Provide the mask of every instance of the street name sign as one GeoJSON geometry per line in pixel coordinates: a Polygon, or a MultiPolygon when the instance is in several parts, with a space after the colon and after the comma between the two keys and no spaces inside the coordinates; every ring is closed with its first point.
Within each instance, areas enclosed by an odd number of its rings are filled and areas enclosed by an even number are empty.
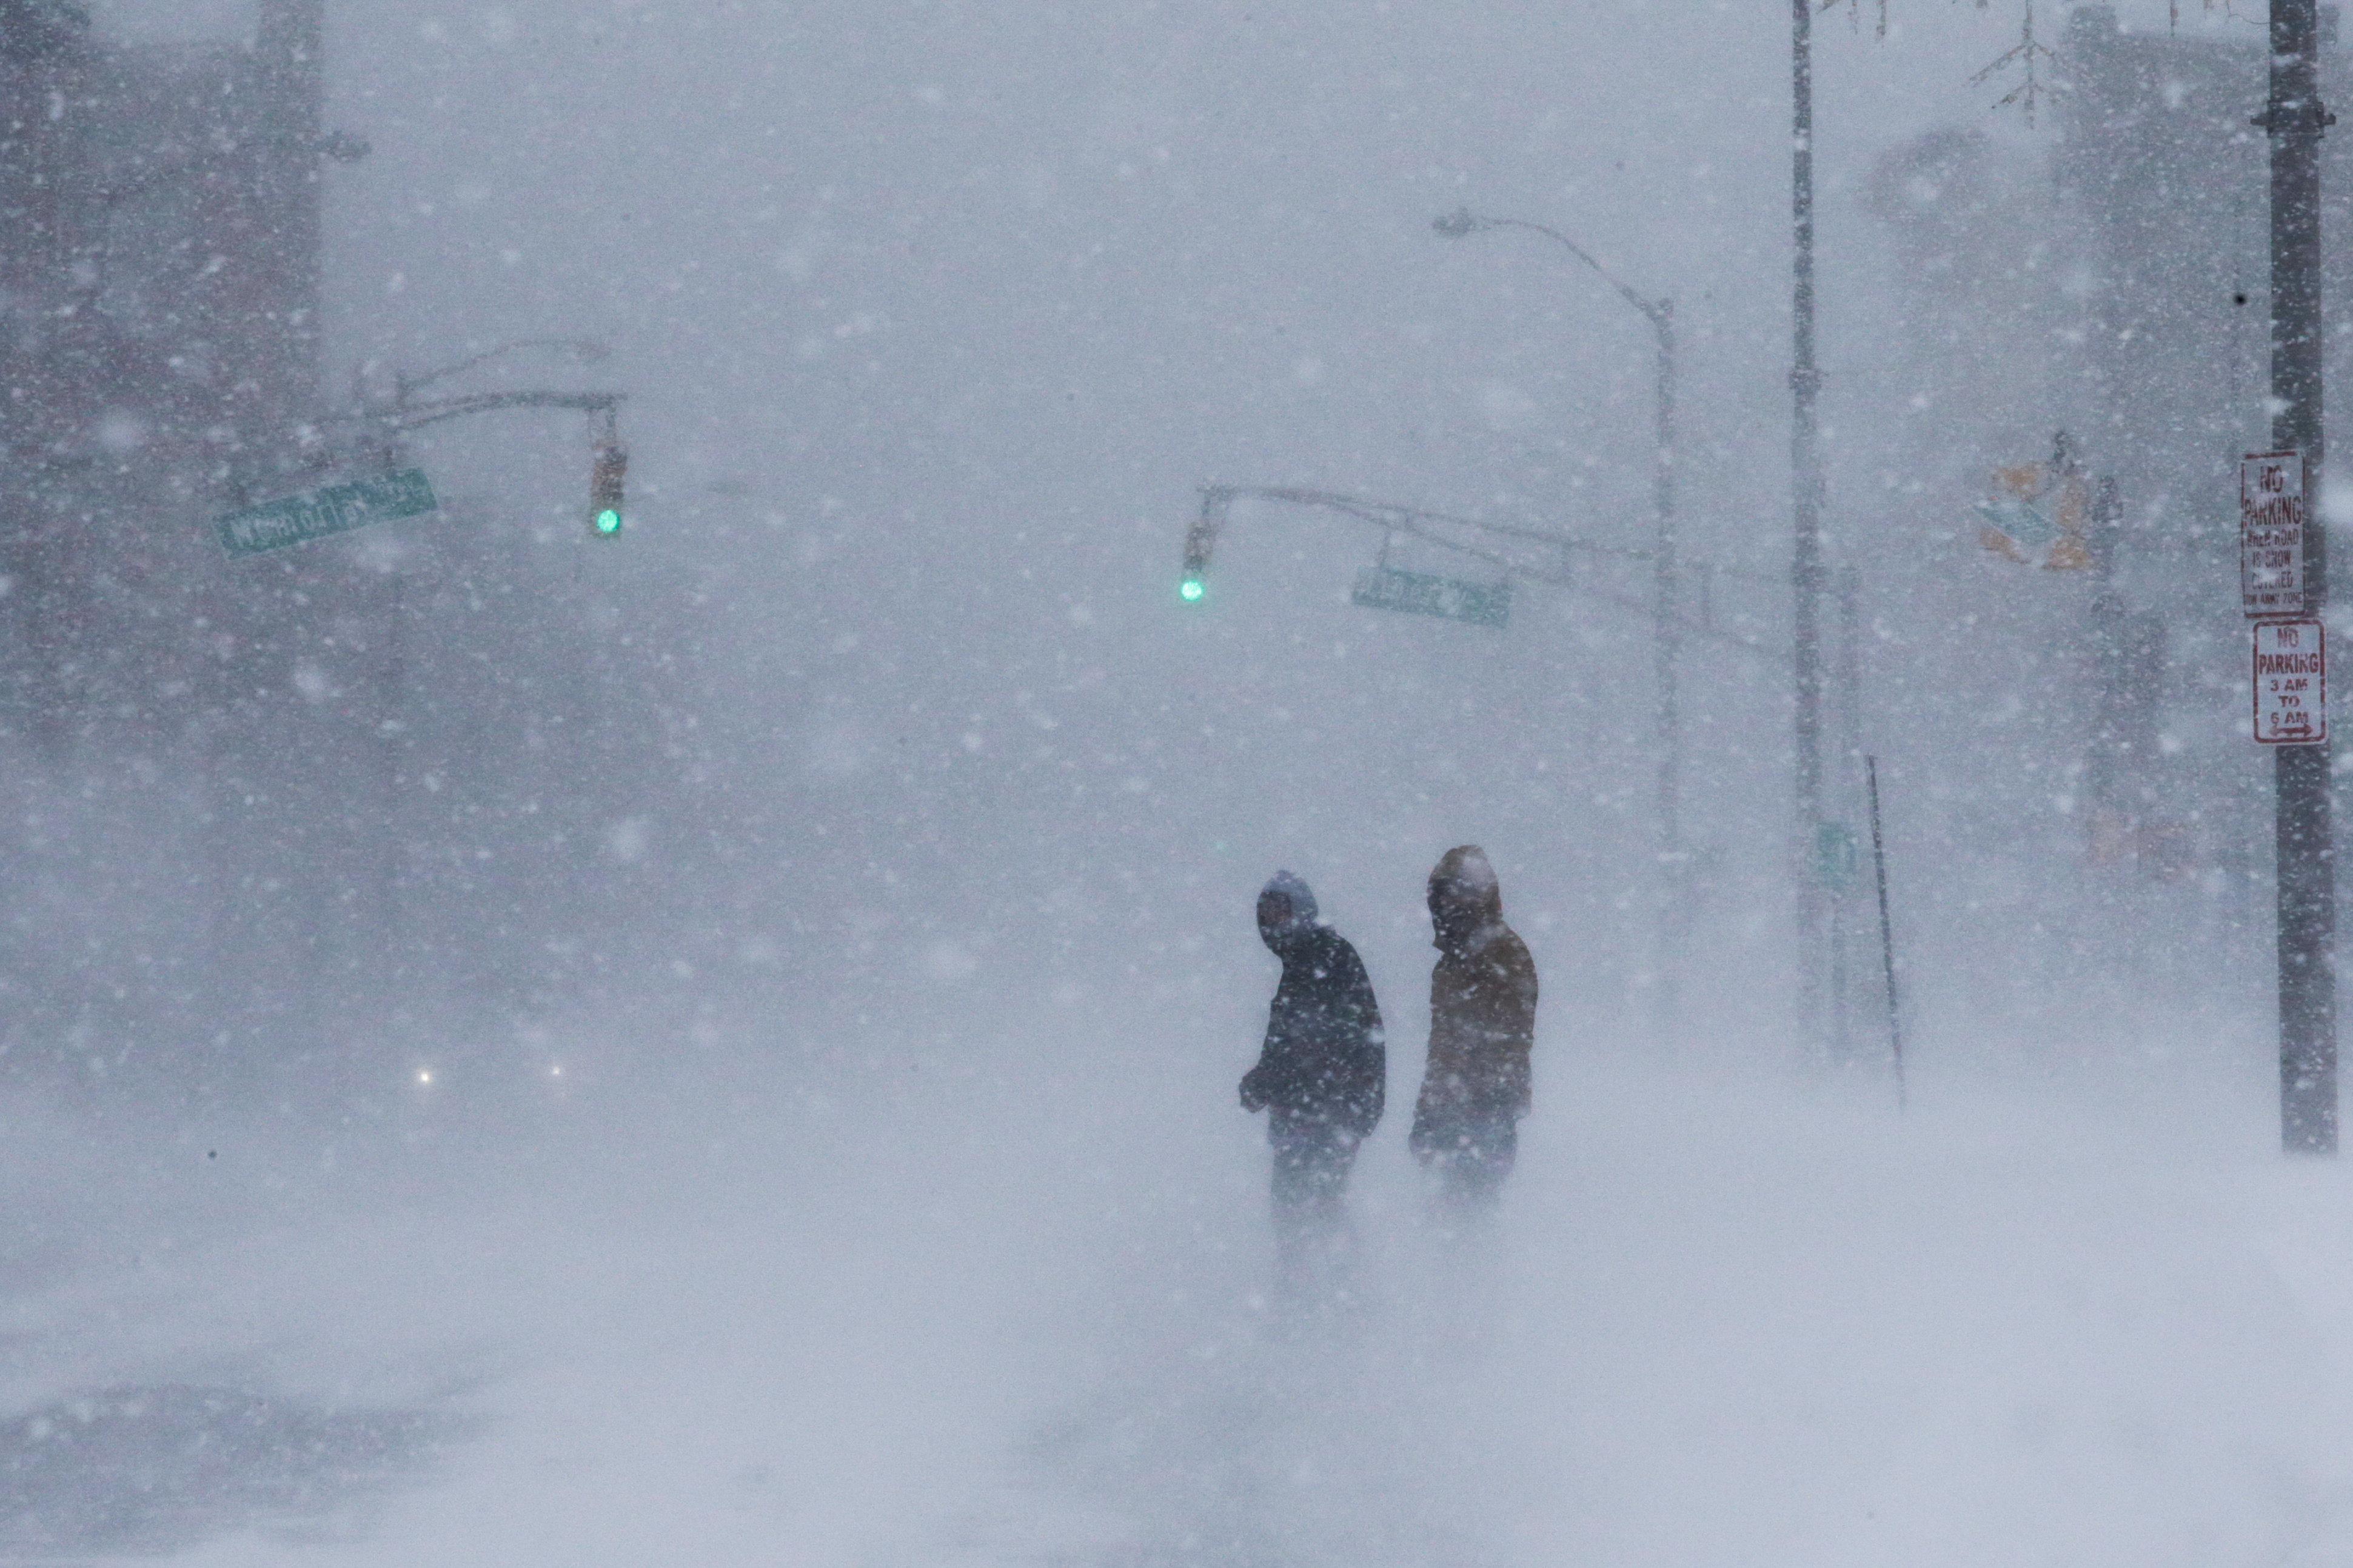
{"type": "Polygon", "coordinates": [[[1440,616],[1499,628],[1507,624],[1511,597],[1511,582],[1481,584],[1403,571],[1385,566],[1373,566],[1358,574],[1351,597],[1356,605],[1440,616]]]}
{"type": "Polygon", "coordinates": [[[424,470],[413,467],[335,484],[217,517],[214,525],[222,545],[231,555],[249,555],[355,530],[380,521],[425,514],[435,510],[438,505],[424,470]]]}
{"type": "Polygon", "coordinates": [[[2253,628],[2253,690],[2254,739],[2260,743],[2276,745],[2318,744],[2327,742],[2325,631],[2319,621],[2275,621],[2257,623],[2253,628]]]}
{"type": "Polygon", "coordinates": [[[2243,613],[2250,617],[2302,616],[2306,610],[2304,563],[2306,506],[2305,466],[2299,452],[2289,451],[2246,455],[2241,464],[2241,546],[2243,613]]]}

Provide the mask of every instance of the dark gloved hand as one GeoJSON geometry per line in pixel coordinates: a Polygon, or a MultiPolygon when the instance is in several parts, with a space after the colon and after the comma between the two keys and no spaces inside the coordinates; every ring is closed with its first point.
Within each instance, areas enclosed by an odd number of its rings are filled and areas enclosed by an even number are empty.
{"type": "Polygon", "coordinates": [[[1255,1112],[1262,1109],[1266,1102],[1260,1087],[1261,1068],[1254,1067],[1241,1079],[1239,1088],[1240,1104],[1245,1111],[1255,1112]]]}

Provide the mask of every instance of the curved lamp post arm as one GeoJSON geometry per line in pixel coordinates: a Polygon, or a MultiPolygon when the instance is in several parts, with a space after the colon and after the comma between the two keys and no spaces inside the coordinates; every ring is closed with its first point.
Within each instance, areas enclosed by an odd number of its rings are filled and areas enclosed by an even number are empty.
{"type": "Polygon", "coordinates": [[[1647,318],[1662,335],[1672,331],[1672,301],[1669,299],[1651,300],[1617,278],[1588,252],[1565,234],[1547,226],[1519,219],[1488,217],[1472,214],[1465,207],[1434,220],[1433,229],[1450,237],[1462,237],[1473,233],[1503,228],[1514,228],[1542,235],[1569,251],[1647,318]]]}
{"type": "Polygon", "coordinates": [[[1433,220],[1433,228],[1445,237],[1458,238],[1475,233],[1504,228],[1523,230],[1543,236],[1570,252],[1645,317],[1658,340],[1655,436],[1657,456],[1656,506],[1660,522],[1659,564],[1662,597],[1672,595],[1674,568],[1675,458],[1674,409],[1676,392],[1676,353],[1672,299],[1646,297],[1611,273],[1570,237],[1546,225],[1519,219],[1483,216],[1463,207],[1433,220]]]}

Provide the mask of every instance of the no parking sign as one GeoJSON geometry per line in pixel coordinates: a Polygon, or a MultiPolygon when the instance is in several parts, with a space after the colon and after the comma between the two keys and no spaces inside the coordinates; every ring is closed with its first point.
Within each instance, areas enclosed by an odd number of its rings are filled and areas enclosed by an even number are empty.
{"type": "Polygon", "coordinates": [[[2253,739],[2263,744],[2317,744],[2327,741],[2325,629],[2319,621],[2260,622],[2253,627],[2253,739]]]}

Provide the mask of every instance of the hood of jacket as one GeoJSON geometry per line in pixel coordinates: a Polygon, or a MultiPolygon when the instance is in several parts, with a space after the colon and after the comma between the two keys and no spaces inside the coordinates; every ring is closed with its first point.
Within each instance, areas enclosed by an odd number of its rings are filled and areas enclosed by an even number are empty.
{"type": "Polygon", "coordinates": [[[1499,883],[1482,848],[1475,845],[1462,845],[1448,850],[1431,870],[1428,886],[1429,906],[1433,924],[1433,945],[1446,952],[1462,952],[1477,947],[1483,934],[1503,925],[1503,910],[1499,883]]]}
{"type": "Polygon", "coordinates": [[[1262,941],[1280,956],[1295,946],[1319,925],[1317,902],[1306,882],[1287,870],[1280,870],[1263,886],[1260,897],[1261,909],[1270,895],[1280,897],[1289,904],[1288,916],[1272,923],[1261,917],[1260,926],[1262,941]]]}

